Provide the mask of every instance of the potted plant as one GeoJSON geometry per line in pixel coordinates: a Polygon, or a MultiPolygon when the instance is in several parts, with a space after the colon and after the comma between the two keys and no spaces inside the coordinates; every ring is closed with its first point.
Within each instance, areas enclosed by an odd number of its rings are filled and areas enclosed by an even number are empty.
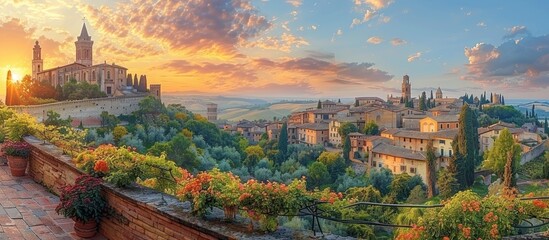
{"type": "Polygon", "coordinates": [[[28,163],[27,159],[30,153],[30,145],[23,141],[6,141],[3,146],[2,150],[7,157],[8,162],[9,166],[12,176],[24,176],[28,163]]]}
{"type": "Polygon", "coordinates": [[[74,220],[75,221],[74,228],[77,236],[85,238],[93,237],[97,232],[98,228],[97,226],[107,206],[106,201],[101,194],[101,184],[102,180],[89,175],[83,175],[77,178],[74,185],[68,185],[62,188],[61,187],[60,202],[56,208],[56,212],[74,220]]]}

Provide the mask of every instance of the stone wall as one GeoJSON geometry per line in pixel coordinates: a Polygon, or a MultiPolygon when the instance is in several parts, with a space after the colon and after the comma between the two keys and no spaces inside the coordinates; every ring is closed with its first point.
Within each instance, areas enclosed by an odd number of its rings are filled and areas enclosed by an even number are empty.
{"type": "Polygon", "coordinates": [[[135,96],[113,97],[91,99],[68,101],[37,105],[21,106],[8,106],[18,112],[27,113],[35,117],[38,121],[42,121],[43,118],[48,111],[52,110],[60,114],[62,118],[70,117],[77,121],[92,117],[99,118],[101,112],[105,111],[116,116],[123,114],[130,114],[139,108],[138,103],[149,94],[140,94],[135,96]]]}
{"type": "Polygon", "coordinates": [[[549,142],[548,140],[546,140],[544,141],[538,145],[530,149],[531,150],[527,152],[522,154],[520,162],[521,165],[526,163],[534,159],[543,154],[546,149],[546,146],[549,142]]]}
{"type": "MultiPolygon", "coordinates": [[[[116,212],[112,216],[103,218],[100,224],[100,233],[109,239],[229,239],[235,239],[229,230],[224,230],[227,225],[195,218],[188,213],[190,206],[177,200],[175,197],[163,194],[148,188],[137,186],[125,189],[116,188],[108,184],[103,184],[103,192],[109,204],[116,212]]],[[[40,183],[58,195],[61,187],[67,184],[73,184],[76,178],[83,173],[73,165],[70,157],[63,155],[60,149],[49,144],[43,145],[41,141],[33,137],[28,137],[24,139],[32,145],[32,150],[29,163],[28,173],[36,182],[40,183]]]]}

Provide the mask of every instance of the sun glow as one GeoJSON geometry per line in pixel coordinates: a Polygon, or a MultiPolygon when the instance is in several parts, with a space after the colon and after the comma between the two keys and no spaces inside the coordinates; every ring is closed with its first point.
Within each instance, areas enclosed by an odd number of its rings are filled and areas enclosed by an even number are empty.
{"type": "Polygon", "coordinates": [[[22,75],[20,73],[12,71],[12,77],[13,81],[18,81],[22,80],[22,75]]]}

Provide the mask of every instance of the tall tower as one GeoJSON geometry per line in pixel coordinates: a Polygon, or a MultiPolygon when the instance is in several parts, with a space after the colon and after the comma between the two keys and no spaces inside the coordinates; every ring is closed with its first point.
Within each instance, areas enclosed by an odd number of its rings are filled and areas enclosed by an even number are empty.
{"type": "Polygon", "coordinates": [[[443,97],[442,91],[440,87],[439,87],[436,92],[436,99],[442,99],[443,97]]]}
{"type": "Polygon", "coordinates": [[[208,103],[207,106],[207,117],[208,121],[216,121],[217,119],[217,111],[218,105],[214,103],[208,103]]]}
{"type": "Polygon", "coordinates": [[[411,85],[409,80],[409,76],[408,75],[404,75],[403,77],[402,86],[402,98],[404,102],[411,100],[411,85]]]}
{"type": "Polygon", "coordinates": [[[91,41],[91,36],[89,36],[85,23],[84,22],[81,32],[80,36],[77,37],[77,41],[75,42],[76,50],[76,63],[79,63],[84,65],[88,67],[92,65],[93,53],[93,41],[91,41]]]}
{"type": "Polygon", "coordinates": [[[32,80],[37,80],[37,74],[42,71],[43,71],[43,60],[41,57],[41,48],[38,41],[36,41],[34,46],[33,49],[32,71],[32,80]]]}

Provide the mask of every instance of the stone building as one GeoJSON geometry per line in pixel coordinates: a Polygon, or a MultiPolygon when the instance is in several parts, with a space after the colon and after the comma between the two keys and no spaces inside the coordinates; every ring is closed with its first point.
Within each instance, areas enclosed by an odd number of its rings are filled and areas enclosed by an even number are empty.
{"type": "Polygon", "coordinates": [[[451,129],[455,129],[459,127],[459,115],[441,115],[439,116],[427,117],[421,120],[420,121],[420,131],[423,132],[436,132],[442,130],[451,129]]]}
{"type": "Polygon", "coordinates": [[[412,99],[411,96],[411,85],[408,74],[403,76],[402,87],[402,97],[405,102],[408,101],[409,101],[412,99]]]}
{"type": "Polygon", "coordinates": [[[208,121],[215,121],[217,120],[218,108],[217,104],[213,103],[209,103],[205,106],[207,106],[207,117],[208,121]]]}
{"type": "MultiPolygon", "coordinates": [[[[147,92],[146,76],[141,76],[145,84],[140,88],[131,84],[131,81],[126,81],[127,77],[128,69],[115,63],[109,64],[105,62],[93,65],[93,42],[84,22],[80,34],[75,42],[75,61],[69,64],[48,69],[45,69],[43,62],[43,57],[41,54],[41,48],[38,41],[36,41],[33,49],[32,70],[32,79],[36,81],[48,81],[52,86],[63,85],[73,79],[79,82],[86,81],[90,83],[99,85],[101,91],[105,92],[109,96],[122,96],[138,92],[147,92]]],[[[159,93],[154,95],[160,97],[159,93]]]]}

